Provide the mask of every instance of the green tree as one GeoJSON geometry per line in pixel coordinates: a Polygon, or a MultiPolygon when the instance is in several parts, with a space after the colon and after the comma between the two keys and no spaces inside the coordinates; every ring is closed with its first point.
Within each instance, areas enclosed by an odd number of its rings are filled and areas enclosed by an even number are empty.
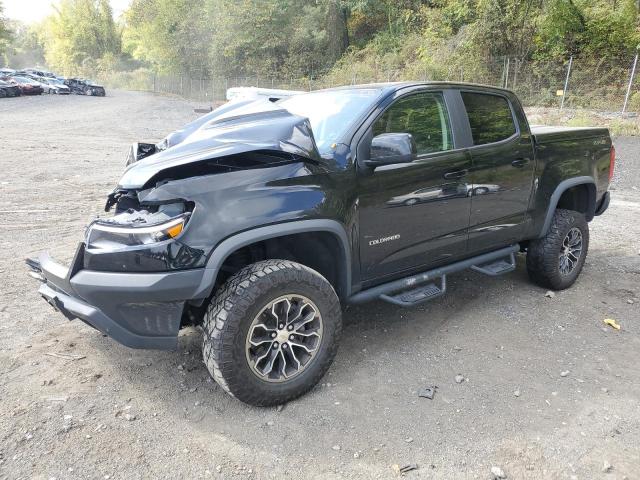
{"type": "Polygon", "coordinates": [[[313,3],[303,0],[208,0],[215,30],[210,49],[211,64],[214,73],[223,75],[296,76],[315,76],[331,67],[347,48],[349,40],[347,29],[347,11],[339,0],[319,0],[313,3]]]}
{"type": "Polygon", "coordinates": [[[617,0],[613,2],[602,0],[547,0],[540,18],[536,41],[534,57],[552,59],[565,58],[571,55],[583,55],[595,59],[608,59],[628,55],[636,49],[640,40],[638,28],[638,8],[635,0],[617,0]]]}
{"type": "Polygon", "coordinates": [[[55,13],[46,19],[45,25],[46,37],[46,60],[50,66],[66,74],[73,74],[79,71],[90,69],[105,55],[119,55],[121,50],[120,34],[115,26],[111,9],[108,0],[62,0],[58,6],[54,6],[55,13]]]}
{"type": "Polygon", "coordinates": [[[6,50],[5,55],[5,63],[10,66],[17,68],[39,66],[45,64],[44,49],[44,44],[42,38],[42,25],[38,24],[26,25],[17,21],[10,21],[9,28],[13,33],[13,37],[6,50]]]}
{"type": "Polygon", "coordinates": [[[184,73],[195,75],[208,71],[208,54],[211,37],[215,27],[212,23],[212,15],[207,12],[204,0],[133,0],[124,17],[123,48],[133,57],[148,63],[161,73],[184,73]]]}
{"type": "Polygon", "coordinates": [[[0,57],[5,58],[5,64],[6,62],[6,57],[4,57],[6,51],[12,38],[12,33],[10,29],[8,24],[8,20],[4,16],[4,8],[2,3],[0,0],[0,57]]]}

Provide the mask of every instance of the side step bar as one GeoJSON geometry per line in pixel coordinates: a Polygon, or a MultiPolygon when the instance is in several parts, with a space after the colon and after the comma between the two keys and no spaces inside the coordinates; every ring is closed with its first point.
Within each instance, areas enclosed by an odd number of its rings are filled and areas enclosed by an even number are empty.
{"type": "Polygon", "coordinates": [[[516,268],[515,253],[520,250],[519,243],[511,246],[421,273],[376,286],[360,292],[350,297],[348,301],[353,304],[363,303],[377,299],[383,300],[393,304],[405,307],[415,306],[443,295],[446,291],[446,275],[470,268],[477,272],[492,276],[496,276],[512,271],[516,268]],[[441,282],[440,287],[433,282],[426,283],[439,278],[441,282]]]}

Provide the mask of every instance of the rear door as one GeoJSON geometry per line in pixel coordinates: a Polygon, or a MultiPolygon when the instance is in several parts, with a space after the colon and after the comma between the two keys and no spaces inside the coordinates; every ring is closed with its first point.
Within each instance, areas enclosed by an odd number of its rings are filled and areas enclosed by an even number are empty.
{"type": "Polygon", "coordinates": [[[396,94],[397,98],[371,122],[358,147],[358,157],[367,159],[367,141],[369,147],[374,136],[386,133],[409,133],[414,137],[417,149],[417,159],[409,163],[360,168],[358,177],[359,185],[360,244],[361,276],[364,281],[377,280],[459,258],[465,255],[470,208],[466,176],[471,166],[470,158],[464,149],[456,149],[453,126],[464,114],[461,107],[455,101],[453,110],[447,98],[455,91],[418,90],[407,94],[396,94]]]}
{"type": "Polygon", "coordinates": [[[467,114],[473,146],[469,148],[472,164],[469,177],[469,193],[471,200],[471,213],[469,231],[469,254],[494,249],[521,240],[524,233],[528,205],[532,189],[534,164],[532,140],[525,121],[520,121],[508,96],[497,93],[474,91],[461,91],[461,95],[467,114]]]}

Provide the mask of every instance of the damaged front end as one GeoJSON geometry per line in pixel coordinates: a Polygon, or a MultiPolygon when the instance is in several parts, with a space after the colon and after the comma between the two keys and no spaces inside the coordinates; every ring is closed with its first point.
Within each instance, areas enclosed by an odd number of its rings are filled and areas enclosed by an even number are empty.
{"type": "Polygon", "coordinates": [[[31,271],[31,276],[41,281],[39,293],[54,309],[60,312],[69,320],[79,319],[122,344],[132,348],[157,349],[174,349],[177,345],[177,335],[183,320],[186,302],[207,295],[201,289],[202,269],[180,271],[137,274],[105,272],[86,270],[81,266],[85,245],[80,243],[71,266],[66,267],[57,263],[46,254],[41,254],[37,260],[30,259],[26,262],[31,271]]]}
{"type": "Polygon", "coordinates": [[[205,250],[191,247],[182,241],[182,237],[194,210],[194,202],[178,200],[159,204],[140,204],[137,193],[117,191],[110,195],[107,204],[107,210],[117,204],[115,216],[95,219],[87,228],[85,238],[84,268],[103,271],[148,272],[203,267],[206,259],[205,250]]]}
{"type": "Polygon", "coordinates": [[[146,205],[125,195],[131,208],[136,201],[136,207],[115,213],[112,217],[96,219],[87,227],[84,240],[78,246],[71,266],[66,267],[53,261],[47,254],[43,254],[36,260],[27,260],[32,276],[42,282],[39,291],[46,301],[70,320],[78,318],[121,343],[132,348],[175,349],[179,328],[190,320],[191,314],[189,305],[201,301],[208,293],[207,284],[203,283],[205,258],[204,251],[190,247],[181,241],[193,213],[193,203],[176,200],[172,202],[146,205]]]}
{"type": "Polygon", "coordinates": [[[139,144],[131,154],[137,159],[127,168],[118,185],[106,200],[105,211],[114,211],[112,216],[96,219],[87,226],[83,242],[79,244],[71,266],[60,265],[44,253],[37,259],[27,261],[32,276],[42,282],[38,292],[56,309],[70,319],[78,318],[128,347],[166,349],[176,348],[179,327],[198,320],[196,313],[214,287],[217,273],[208,268],[207,261],[217,244],[230,235],[259,224],[282,221],[314,209],[323,202],[323,195],[314,184],[305,185],[300,179],[331,167],[318,153],[308,121],[267,104],[266,109],[258,112],[234,112],[207,123],[177,145],[160,151],[154,144],[139,144]]]}

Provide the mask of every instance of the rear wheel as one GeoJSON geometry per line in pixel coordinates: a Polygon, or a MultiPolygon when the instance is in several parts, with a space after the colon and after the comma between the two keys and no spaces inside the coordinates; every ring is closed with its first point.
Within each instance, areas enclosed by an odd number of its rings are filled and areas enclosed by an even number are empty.
{"type": "Polygon", "coordinates": [[[571,210],[557,209],[548,232],[543,238],[534,240],[530,242],[527,253],[527,269],[530,279],[542,287],[558,290],[566,289],[575,282],[583,267],[587,255],[589,240],[589,229],[584,214],[571,210]]]}
{"type": "Polygon", "coordinates": [[[288,260],[267,260],[247,266],[231,277],[212,301],[206,312],[204,320],[203,357],[210,374],[223,389],[243,402],[258,406],[279,405],[302,395],[312,388],[328,370],[336,353],[341,326],[341,310],[338,297],[329,282],[317,272],[303,265],[288,260]]]}

